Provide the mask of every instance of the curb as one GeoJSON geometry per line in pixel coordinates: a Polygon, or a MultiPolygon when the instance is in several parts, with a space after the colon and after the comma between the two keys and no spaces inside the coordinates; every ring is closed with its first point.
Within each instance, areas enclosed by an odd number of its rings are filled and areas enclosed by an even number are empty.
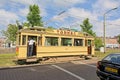
{"type": "Polygon", "coordinates": [[[11,66],[5,67],[0,67],[0,70],[11,69],[23,68],[32,67],[41,66],[52,65],[62,63],[67,63],[65,62],[56,62],[58,63],[54,63],[42,64],[36,64],[24,65],[11,66]]]}
{"type": "Polygon", "coordinates": [[[22,65],[12,66],[4,67],[0,67],[0,70],[8,69],[12,69],[21,68],[31,67],[43,65],[44,64],[34,64],[30,65],[22,65]]]}

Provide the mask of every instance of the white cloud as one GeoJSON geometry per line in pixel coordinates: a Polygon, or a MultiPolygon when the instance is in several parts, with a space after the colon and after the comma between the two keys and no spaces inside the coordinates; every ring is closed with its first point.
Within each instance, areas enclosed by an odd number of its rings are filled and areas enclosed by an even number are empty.
{"type": "Polygon", "coordinates": [[[4,0],[0,0],[0,7],[5,6],[3,5],[7,2],[4,0]]]}
{"type": "Polygon", "coordinates": [[[120,34],[120,19],[118,19],[116,20],[108,21],[106,24],[106,35],[111,36],[120,34]]]}
{"type": "Polygon", "coordinates": [[[108,9],[110,9],[118,6],[119,5],[118,1],[112,0],[96,0],[98,1],[94,4],[93,5],[94,9],[95,8],[108,9]]]}
{"type": "Polygon", "coordinates": [[[96,34],[98,36],[103,36],[103,22],[99,21],[91,21],[91,23],[93,26],[93,30],[96,34]]]}
{"type": "Polygon", "coordinates": [[[65,7],[74,5],[78,3],[85,3],[87,1],[85,0],[53,0],[53,2],[56,6],[65,7]]]}
{"type": "MultiPolygon", "coordinates": [[[[25,7],[27,8],[20,9],[18,13],[17,11],[18,14],[24,17],[26,17],[29,12],[29,7],[25,7]]],[[[40,15],[43,16],[47,16],[46,10],[43,8],[39,7],[40,9],[40,15]]]]}
{"type": "Polygon", "coordinates": [[[59,20],[63,20],[68,17],[71,17],[77,20],[85,20],[83,19],[88,18],[92,20],[97,20],[97,18],[96,14],[93,13],[84,9],[80,8],[73,8],[69,9],[69,10],[64,12],[60,15],[54,16],[53,19],[59,20]]]}
{"type": "MultiPolygon", "coordinates": [[[[120,19],[116,19],[118,20],[111,20],[113,21],[107,20],[105,24],[107,25],[105,27],[106,31],[105,29],[106,35],[107,37],[112,36],[110,37],[117,36],[119,33],[120,35],[120,23],[119,25],[120,19]]],[[[93,25],[93,31],[95,31],[98,36],[103,36],[103,21],[93,21],[91,22],[93,25]]]]}
{"type": "MultiPolygon", "coordinates": [[[[94,12],[98,18],[102,18],[102,20],[100,22],[96,23],[94,21],[94,27],[95,25],[94,29],[97,33],[98,35],[102,35],[103,37],[103,14],[109,10],[113,9],[114,8],[119,6],[120,1],[118,0],[98,0],[92,5],[93,9],[94,12]]],[[[107,19],[106,22],[106,36],[114,36],[118,34],[120,34],[120,31],[119,26],[111,25],[109,23],[115,24],[119,24],[119,22],[120,20],[116,20],[110,21],[107,19]]],[[[117,16],[118,13],[115,13],[118,11],[114,11],[110,12],[108,15],[107,13],[107,17],[109,16],[109,18],[111,18],[110,15],[112,16],[114,16],[112,15],[117,16]]]]}
{"type": "Polygon", "coordinates": [[[28,14],[29,10],[28,8],[23,8],[25,9],[20,9],[19,12],[20,15],[25,16],[28,14]]]}
{"type": "MultiPolygon", "coordinates": [[[[22,3],[20,4],[27,6],[25,8],[21,8],[20,11],[21,14],[22,12],[24,17],[25,16],[28,14],[29,10],[29,5],[36,4],[39,6],[40,12],[41,17],[42,16],[46,16],[47,14],[45,9],[46,5],[43,5],[45,4],[40,1],[34,0],[10,0],[13,1],[16,3],[22,3]]],[[[19,6],[19,8],[20,8],[20,7],[19,6]]]]}
{"type": "Polygon", "coordinates": [[[1,16],[0,14],[0,25],[4,26],[4,27],[8,25],[10,23],[14,23],[17,19],[18,21],[18,16],[14,13],[7,11],[6,11],[2,9],[0,11],[1,16]]]}
{"type": "Polygon", "coordinates": [[[95,2],[92,6],[95,12],[98,13],[98,16],[102,15],[107,11],[114,8],[119,6],[119,1],[117,0],[97,0],[96,3],[95,2]]]}
{"type": "Polygon", "coordinates": [[[20,3],[26,5],[36,4],[37,2],[37,0],[9,0],[12,2],[20,3]]]}
{"type": "Polygon", "coordinates": [[[81,19],[89,18],[93,20],[96,20],[98,18],[94,15],[97,15],[93,13],[82,8],[71,8],[70,10],[69,8],[68,14],[73,17],[78,18],[83,18],[81,19]]]}

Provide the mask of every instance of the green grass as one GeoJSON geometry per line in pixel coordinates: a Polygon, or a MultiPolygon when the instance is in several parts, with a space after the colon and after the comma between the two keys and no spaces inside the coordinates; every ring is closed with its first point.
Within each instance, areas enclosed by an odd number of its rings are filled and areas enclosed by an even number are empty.
{"type": "Polygon", "coordinates": [[[7,53],[5,54],[0,54],[0,67],[11,66],[12,66],[16,65],[14,61],[15,59],[15,53],[8,53],[10,54],[7,53]]]}
{"type": "Polygon", "coordinates": [[[115,53],[119,52],[120,54],[120,49],[108,49],[107,48],[106,53],[103,53],[99,51],[95,51],[95,56],[98,57],[99,61],[100,60],[106,56],[111,53],[115,53]]]}

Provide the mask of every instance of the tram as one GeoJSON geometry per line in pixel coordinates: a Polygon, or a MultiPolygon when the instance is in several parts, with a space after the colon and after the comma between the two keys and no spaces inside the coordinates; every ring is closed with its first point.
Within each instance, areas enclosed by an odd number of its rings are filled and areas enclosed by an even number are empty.
{"type": "Polygon", "coordinates": [[[16,48],[17,60],[20,61],[26,61],[31,59],[37,60],[35,61],[42,60],[44,58],[58,57],[67,56],[83,56],[94,55],[94,37],[86,33],[81,32],[77,32],[69,30],[59,29],[48,29],[41,27],[30,27],[32,28],[20,29],[17,33],[16,48]],[[29,46],[29,40],[31,37],[34,41],[33,48],[32,46],[32,51],[30,51],[29,46]],[[31,54],[31,55],[28,54],[32,53],[31,54]]]}

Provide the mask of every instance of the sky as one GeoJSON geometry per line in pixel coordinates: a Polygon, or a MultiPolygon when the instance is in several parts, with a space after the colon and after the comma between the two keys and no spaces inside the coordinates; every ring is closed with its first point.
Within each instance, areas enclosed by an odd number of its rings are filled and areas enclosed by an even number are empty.
{"type": "Polygon", "coordinates": [[[8,26],[8,24],[15,24],[17,19],[22,25],[23,22],[27,22],[27,21],[26,17],[29,11],[29,6],[35,4],[39,6],[40,11],[40,15],[45,26],[52,26],[55,28],[62,28],[62,27],[80,30],[81,32],[80,23],[81,25],[84,19],[89,18],[89,21],[93,26],[92,30],[98,35],[96,36],[103,36],[103,20],[104,13],[106,17],[105,21],[106,35],[108,37],[118,36],[116,35],[120,34],[120,0],[0,0],[0,30],[6,30],[8,26]],[[113,10],[112,9],[117,7],[117,9],[113,10]]]}

